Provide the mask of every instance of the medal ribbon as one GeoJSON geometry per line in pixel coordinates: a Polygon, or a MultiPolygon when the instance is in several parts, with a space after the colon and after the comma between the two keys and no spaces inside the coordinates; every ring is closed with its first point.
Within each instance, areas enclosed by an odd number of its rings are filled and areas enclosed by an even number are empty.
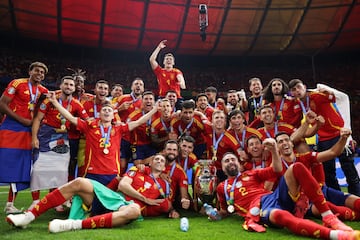
{"type": "Polygon", "coordinates": [[[95,98],[94,100],[94,108],[93,106],[94,112],[94,118],[99,118],[100,116],[99,117],[99,112],[97,110],[97,106],[95,98]]]}
{"type": "Polygon", "coordinates": [[[276,115],[276,119],[278,120],[282,119],[282,112],[284,105],[285,98],[282,98],[282,100],[280,106],[279,112],[276,111],[276,104],[274,110],[274,111],[276,115]]]}
{"type": "Polygon", "coordinates": [[[105,133],[104,127],[101,123],[100,126],[100,127],[102,138],[103,139],[105,139],[104,144],[104,148],[106,149],[110,144],[109,145],[110,140],[110,136],[112,127],[111,124],[108,128],[107,133],[105,133]]]}
{"type": "Polygon", "coordinates": [[[182,131],[181,124],[179,125],[178,129],[180,133],[180,135],[184,135],[182,134],[185,133],[188,129],[189,131],[189,129],[191,126],[194,120],[194,118],[192,118],[190,122],[186,127],[184,131],[183,129],[182,131]]]}
{"type": "Polygon", "coordinates": [[[171,126],[167,127],[165,122],[164,122],[162,118],[160,118],[162,125],[165,131],[168,133],[171,131],[171,126]]]}
{"type": "Polygon", "coordinates": [[[295,163],[296,159],[296,158],[295,156],[291,164],[288,164],[287,161],[282,158],[281,159],[284,164],[287,170],[289,167],[290,166],[294,163],[295,163]]]}
{"type": "Polygon", "coordinates": [[[266,127],[264,127],[265,133],[268,138],[275,138],[275,137],[278,132],[278,123],[276,120],[274,127],[275,128],[274,132],[274,136],[272,137],[270,133],[267,131],[266,127]]]}
{"type": "MultiPolygon", "coordinates": [[[[60,114],[60,117],[61,125],[65,125],[66,120],[63,115],[60,114]]],[[[68,100],[68,103],[66,108],[68,112],[70,110],[70,106],[72,99],[72,98],[71,96],[68,100]]],[[[58,101],[60,104],[61,105],[64,107],[63,104],[63,100],[62,102],[61,96],[58,100],[58,101]]]]}
{"type": "Polygon", "coordinates": [[[165,180],[166,188],[166,192],[164,192],[164,191],[160,184],[153,175],[151,172],[150,176],[154,181],[159,191],[161,196],[164,198],[168,197],[170,192],[170,190],[169,183],[166,181],[165,180]]]}
{"type": "Polygon", "coordinates": [[[262,106],[263,96],[261,95],[259,102],[260,103],[256,103],[256,98],[253,98],[254,112],[255,116],[257,114],[257,110],[262,106]]]}
{"type": "Polygon", "coordinates": [[[234,194],[235,186],[237,182],[237,180],[241,175],[241,173],[239,173],[234,180],[230,190],[230,194],[228,195],[227,191],[228,183],[228,179],[225,180],[224,186],[224,190],[226,201],[228,205],[233,205],[234,201],[234,194]]]}
{"type": "Polygon", "coordinates": [[[307,94],[306,99],[306,107],[305,107],[303,102],[300,100],[300,104],[303,114],[307,114],[306,113],[309,109],[309,97],[307,94]]]}
{"type": "Polygon", "coordinates": [[[242,132],[242,141],[240,141],[237,133],[235,131],[235,136],[238,142],[241,146],[244,151],[245,147],[244,149],[245,145],[245,143],[244,143],[246,132],[246,128],[245,126],[242,132]]]}
{"type": "Polygon", "coordinates": [[[176,165],[176,162],[174,162],[171,169],[170,174],[170,178],[173,176],[176,165]]]}
{"type": "Polygon", "coordinates": [[[32,91],[32,85],[29,79],[28,84],[30,96],[30,104],[35,104],[36,102],[39,90],[37,86],[36,89],[35,95],[32,91]]]}
{"type": "Polygon", "coordinates": [[[213,156],[216,157],[218,146],[220,142],[224,136],[224,131],[220,136],[216,141],[216,137],[215,130],[213,130],[213,156]]]}

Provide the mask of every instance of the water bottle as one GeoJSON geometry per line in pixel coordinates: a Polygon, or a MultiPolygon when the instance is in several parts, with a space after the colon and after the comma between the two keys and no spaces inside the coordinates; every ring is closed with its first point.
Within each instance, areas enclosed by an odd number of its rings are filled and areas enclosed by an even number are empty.
{"type": "Polygon", "coordinates": [[[180,230],[184,232],[187,232],[189,228],[189,223],[188,218],[184,217],[183,216],[180,220],[180,230]]]}
{"type": "Polygon", "coordinates": [[[211,216],[215,218],[215,220],[220,220],[221,218],[221,217],[217,210],[210,205],[206,203],[204,203],[203,206],[207,215],[210,217],[211,216]]]}

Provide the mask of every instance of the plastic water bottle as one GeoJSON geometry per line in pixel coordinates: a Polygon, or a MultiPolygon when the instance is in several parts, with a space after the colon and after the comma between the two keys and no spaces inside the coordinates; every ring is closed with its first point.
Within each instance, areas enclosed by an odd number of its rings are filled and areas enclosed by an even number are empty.
{"type": "Polygon", "coordinates": [[[183,216],[180,220],[180,230],[184,232],[187,232],[189,228],[189,223],[188,218],[184,217],[183,216]]]}
{"type": "Polygon", "coordinates": [[[210,217],[211,216],[215,218],[215,220],[220,220],[221,218],[221,217],[217,210],[210,205],[206,203],[204,203],[203,206],[207,215],[210,217]]]}

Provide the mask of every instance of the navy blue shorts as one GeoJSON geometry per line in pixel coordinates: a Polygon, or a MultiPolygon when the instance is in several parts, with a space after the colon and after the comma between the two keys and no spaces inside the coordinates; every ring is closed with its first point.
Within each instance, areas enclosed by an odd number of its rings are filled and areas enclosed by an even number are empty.
{"type": "Polygon", "coordinates": [[[260,200],[261,205],[260,214],[261,222],[268,225],[272,225],[269,219],[270,215],[270,212],[274,209],[279,209],[289,211],[291,214],[294,210],[295,204],[292,199],[288,193],[288,187],[285,181],[284,177],[281,177],[278,187],[275,189],[273,193],[268,194],[261,197],[261,202],[260,200]]]}

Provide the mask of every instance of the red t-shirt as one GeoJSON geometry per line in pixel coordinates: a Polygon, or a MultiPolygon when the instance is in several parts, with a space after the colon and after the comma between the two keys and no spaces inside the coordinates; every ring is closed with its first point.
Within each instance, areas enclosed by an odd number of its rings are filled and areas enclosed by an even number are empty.
{"type": "Polygon", "coordinates": [[[274,128],[272,129],[265,129],[265,127],[260,128],[256,129],[262,134],[263,138],[262,140],[264,140],[266,138],[275,138],[275,135],[280,132],[284,132],[290,135],[294,133],[296,130],[293,126],[289,124],[283,123],[279,122],[281,123],[274,123],[276,124],[274,128]],[[277,129],[277,133],[276,131],[277,129]]]}
{"type": "MultiPolygon", "coordinates": [[[[216,152],[216,156],[217,160],[215,162],[215,167],[218,169],[222,169],[221,165],[221,161],[223,156],[226,152],[232,152],[238,156],[239,156],[238,152],[242,149],[240,145],[237,141],[235,137],[231,135],[228,131],[225,131],[223,137],[219,140],[221,136],[216,136],[215,141],[219,141],[218,144],[216,152]]],[[[214,151],[213,152],[214,147],[213,140],[213,129],[208,127],[206,127],[205,133],[204,135],[207,148],[206,151],[208,159],[212,159],[214,151]]]]}
{"type": "MultiPolygon", "coordinates": [[[[234,203],[235,211],[243,216],[250,210],[250,207],[254,205],[254,202],[259,202],[262,195],[272,193],[264,188],[264,182],[270,179],[274,179],[280,175],[276,174],[270,166],[268,168],[252,170],[244,172],[238,178],[235,184],[234,193],[234,203]]],[[[217,185],[217,194],[221,209],[227,209],[227,206],[225,194],[224,187],[226,180],[217,185]]],[[[228,196],[230,196],[231,187],[234,182],[235,178],[228,178],[228,183],[226,186],[226,191],[228,196]]]]}
{"type": "MultiPolygon", "coordinates": [[[[100,126],[99,119],[95,119],[90,121],[85,121],[78,118],[78,123],[77,127],[81,132],[85,134],[86,139],[85,156],[85,162],[84,164],[86,173],[97,174],[111,175],[112,174],[120,174],[120,146],[121,136],[123,132],[129,131],[128,124],[125,124],[117,126],[112,125],[112,127],[109,141],[110,145],[108,147],[109,153],[107,154],[103,153],[105,139],[106,138],[102,137],[100,126]]],[[[104,128],[104,133],[108,133],[108,128],[104,128]]]]}
{"type": "Polygon", "coordinates": [[[325,121],[324,125],[318,130],[319,141],[323,141],[331,139],[340,136],[340,130],[344,125],[344,121],[335,105],[335,96],[323,93],[315,92],[311,92],[307,94],[309,94],[310,100],[310,109],[318,115],[324,116],[325,121]]]}
{"type": "MultiPolygon", "coordinates": [[[[132,144],[138,146],[151,144],[151,138],[150,134],[151,124],[151,119],[140,125],[131,131],[130,138],[131,145],[132,144]]],[[[135,121],[142,117],[144,115],[145,115],[141,109],[137,109],[129,115],[128,120],[129,121],[135,121]]]]}
{"type": "MultiPolygon", "coordinates": [[[[45,99],[41,104],[39,110],[40,113],[41,111],[44,115],[42,122],[43,123],[55,128],[60,128],[61,126],[61,118],[63,118],[60,113],[52,104],[48,99],[45,99]]],[[[57,100],[61,103],[63,107],[69,111],[72,115],[76,117],[81,117],[79,118],[84,119],[88,118],[88,115],[83,107],[78,100],[74,99],[72,99],[68,101],[60,101],[59,98],[61,94],[59,91],[56,95],[57,100]]],[[[70,122],[66,120],[65,124],[68,130],[70,127],[70,122]]],[[[69,134],[70,136],[70,131],[69,134]]]]}
{"type": "Polygon", "coordinates": [[[301,124],[301,120],[303,116],[302,110],[300,105],[296,100],[283,98],[283,100],[271,102],[273,103],[269,104],[273,107],[276,119],[279,122],[283,122],[291,125],[295,127],[299,127],[301,124]]]}
{"type": "Polygon", "coordinates": [[[182,167],[179,164],[175,163],[174,162],[175,166],[173,168],[173,165],[167,165],[165,171],[166,174],[169,174],[171,181],[171,185],[170,183],[171,189],[170,200],[173,201],[179,193],[181,187],[188,188],[188,179],[186,174],[182,167]]]}
{"type": "Polygon", "coordinates": [[[178,164],[185,170],[183,171],[187,171],[187,170],[192,168],[198,161],[198,160],[196,156],[194,153],[190,153],[188,157],[186,158],[188,159],[182,158],[178,160],[178,164]],[[185,165],[186,163],[186,167],[185,165]]]}
{"type": "MultiPolygon", "coordinates": [[[[133,168],[128,171],[125,175],[129,177],[133,180],[131,184],[131,186],[145,197],[151,199],[158,199],[163,198],[159,190],[159,188],[153,179],[150,174],[150,169],[147,169],[143,172],[138,171],[136,168],[133,168]]],[[[156,180],[160,185],[165,195],[167,191],[170,195],[170,185],[165,184],[167,183],[163,179],[159,177],[160,178],[156,178],[156,180]]],[[[145,203],[135,198],[133,198],[127,195],[125,195],[127,201],[132,200],[136,203],[140,205],[141,209],[147,205],[145,203]]]]}
{"type": "Polygon", "coordinates": [[[171,121],[171,125],[174,132],[179,136],[183,134],[183,135],[187,135],[192,136],[195,140],[195,146],[204,142],[202,135],[202,134],[204,130],[204,125],[201,120],[199,116],[195,115],[191,123],[184,123],[181,119],[175,118],[174,117],[171,121]]]}
{"type": "Polygon", "coordinates": [[[178,75],[183,75],[181,71],[179,69],[175,68],[169,71],[163,68],[162,69],[159,65],[153,70],[157,78],[158,83],[159,87],[159,96],[164,98],[167,92],[167,91],[172,90],[176,92],[177,96],[177,98],[181,98],[180,89],[180,84],[177,78],[178,75]]]}
{"type": "MultiPolygon", "coordinates": [[[[8,106],[14,112],[20,116],[27,119],[32,119],[32,114],[29,108],[30,101],[31,99],[28,82],[29,82],[29,79],[21,78],[23,79],[16,79],[11,81],[3,93],[3,95],[9,97],[11,100],[8,106]]],[[[33,85],[32,88],[32,93],[36,98],[34,108],[41,94],[47,93],[48,91],[44,86],[40,85],[37,86],[33,85]],[[35,95],[38,91],[37,96],[35,95]]]]}

